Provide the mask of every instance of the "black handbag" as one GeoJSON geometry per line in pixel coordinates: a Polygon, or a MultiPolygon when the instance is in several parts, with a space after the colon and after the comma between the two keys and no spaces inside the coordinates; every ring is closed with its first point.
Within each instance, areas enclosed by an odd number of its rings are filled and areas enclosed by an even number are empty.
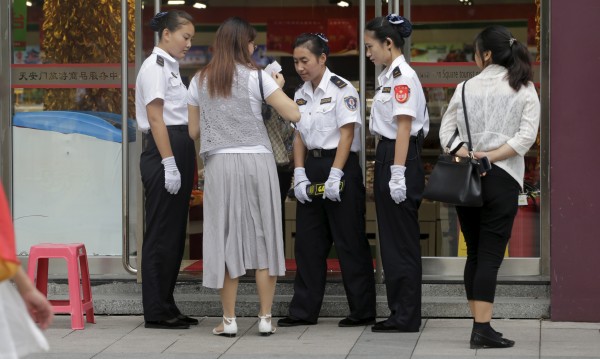
{"type": "Polygon", "coordinates": [[[470,131],[465,102],[465,93],[466,81],[462,89],[462,103],[468,137],[468,144],[469,157],[465,158],[456,156],[456,152],[461,148],[464,143],[463,141],[451,151],[450,147],[458,135],[458,129],[457,129],[445,148],[445,153],[440,155],[436,164],[430,176],[427,185],[422,196],[427,199],[462,206],[475,207],[479,207],[483,205],[481,178],[479,170],[479,162],[474,158],[470,131]]]}

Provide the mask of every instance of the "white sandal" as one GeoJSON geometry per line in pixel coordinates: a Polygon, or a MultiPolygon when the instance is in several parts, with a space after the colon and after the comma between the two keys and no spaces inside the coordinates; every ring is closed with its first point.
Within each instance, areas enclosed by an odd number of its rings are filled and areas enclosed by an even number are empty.
{"type": "Polygon", "coordinates": [[[259,321],[258,326],[260,335],[263,336],[268,336],[276,332],[276,328],[272,326],[271,319],[271,314],[267,314],[263,316],[258,315],[259,321]]]}
{"type": "Polygon", "coordinates": [[[214,335],[230,337],[235,337],[237,333],[238,329],[236,321],[236,317],[228,318],[224,316],[223,317],[223,330],[219,332],[215,327],[212,332],[214,335]]]}

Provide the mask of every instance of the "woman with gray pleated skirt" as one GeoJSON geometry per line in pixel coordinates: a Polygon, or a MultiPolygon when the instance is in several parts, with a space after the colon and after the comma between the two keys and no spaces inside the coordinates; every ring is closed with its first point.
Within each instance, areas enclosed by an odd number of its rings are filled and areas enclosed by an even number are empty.
{"type": "Polygon", "coordinates": [[[254,43],[256,32],[244,19],[233,17],[226,20],[217,31],[214,43],[212,61],[191,80],[187,96],[190,136],[194,139],[200,138],[200,155],[205,165],[204,198],[203,260],[203,286],[219,289],[223,310],[223,321],[213,330],[213,334],[232,337],[238,333],[235,318],[235,308],[238,280],[249,269],[256,269],[256,282],[260,300],[259,319],[259,334],[270,335],[276,330],[271,324],[271,310],[277,277],[285,274],[280,193],[275,161],[261,113],[262,98],[258,75],[261,70],[262,90],[265,99],[284,119],[295,122],[299,121],[300,115],[297,105],[281,91],[284,81],[282,74],[268,74],[258,68],[251,57],[256,47],[254,43]]]}

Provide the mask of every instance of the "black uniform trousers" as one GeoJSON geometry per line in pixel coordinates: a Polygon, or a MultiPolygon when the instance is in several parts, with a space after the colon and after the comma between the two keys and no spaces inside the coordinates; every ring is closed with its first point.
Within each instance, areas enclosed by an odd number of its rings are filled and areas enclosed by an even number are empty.
{"type": "Polygon", "coordinates": [[[387,294],[388,305],[391,313],[386,323],[403,331],[410,332],[419,331],[421,323],[421,296],[422,270],[420,246],[420,232],[418,214],[424,188],[424,172],[420,156],[421,145],[419,140],[421,137],[411,136],[406,162],[405,176],[407,189],[407,199],[397,205],[390,196],[389,184],[395,153],[395,140],[384,139],[380,140],[377,146],[374,179],[374,189],[381,255],[387,294]]]}
{"type": "Polygon", "coordinates": [[[493,165],[493,169],[481,178],[482,184],[482,194],[484,202],[483,207],[456,207],[459,220],[467,247],[467,259],[464,274],[464,279],[467,299],[483,301],[493,303],[494,301],[498,270],[503,260],[506,248],[511,234],[515,216],[518,210],[518,197],[520,189],[519,183],[503,169],[493,165]]]}
{"type": "MultiPolygon", "coordinates": [[[[297,270],[294,285],[294,295],[289,307],[289,315],[294,318],[316,323],[321,309],[326,283],[326,260],[333,242],[340,262],[342,278],[350,310],[349,317],[356,320],[376,317],[375,289],[373,265],[369,244],[365,232],[365,190],[357,153],[351,153],[343,169],[345,186],[341,196],[341,203],[320,197],[312,198],[312,202],[298,203],[296,217],[295,255],[297,270]]],[[[335,157],[326,157],[316,158],[309,155],[305,164],[306,174],[312,183],[324,183],[328,177],[335,157]]]]}
{"type": "Polygon", "coordinates": [[[142,249],[142,288],[144,315],[145,321],[155,321],[172,319],[180,314],[174,300],[173,294],[183,255],[188,217],[189,203],[193,182],[195,166],[195,149],[193,140],[189,137],[188,128],[185,124],[178,126],[167,126],[171,146],[176,163],[181,176],[181,187],[176,195],[169,194],[165,188],[164,169],[161,156],[152,136],[147,136],[147,142],[140,160],[141,175],[145,193],[145,205],[146,225],[142,249]]]}

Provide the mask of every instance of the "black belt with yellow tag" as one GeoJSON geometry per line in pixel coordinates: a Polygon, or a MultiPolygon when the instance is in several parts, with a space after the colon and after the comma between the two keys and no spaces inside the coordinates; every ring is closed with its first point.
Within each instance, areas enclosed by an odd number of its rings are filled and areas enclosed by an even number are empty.
{"type": "MultiPolygon", "coordinates": [[[[307,195],[312,198],[320,196],[322,197],[325,191],[325,183],[315,183],[317,184],[313,184],[307,185],[306,190],[307,195]]],[[[340,193],[343,192],[345,181],[341,179],[340,184],[340,190],[339,188],[340,193]]]]}
{"type": "Polygon", "coordinates": [[[337,151],[336,147],[335,149],[314,149],[308,150],[308,152],[309,156],[317,158],[328,157],[335,157],[337,151]]]}

